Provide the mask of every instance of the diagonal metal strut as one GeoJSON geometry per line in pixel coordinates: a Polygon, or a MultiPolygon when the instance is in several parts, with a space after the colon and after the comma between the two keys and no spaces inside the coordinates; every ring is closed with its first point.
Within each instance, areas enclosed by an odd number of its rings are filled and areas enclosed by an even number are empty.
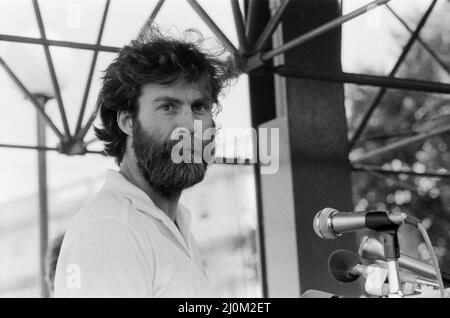
{"type": "Polygon", "coordinates": [[[0,56],[0,63],[7,73],[18,87],[37,110],[44,119],[49,126],[62,142],[63,138],[64,140],[64,136],[61,132],[56,126],[51,119],[47,114],[44,109],[35,96],[28,91],[28,90],[15,74],[0,56]]]}
{"type": "MultiPolygon", "coordinates": [[[[92,58],[89,72],[88,77],[85,88],[81,106],[76,126],[75,135],[76,137],[79,132],[81,127],[89,93],[97,60],[99,51],[95,49],[92,58]]],[[[96,45],[100,45],[103,34],[104,29],[109,8],[110,4],[110,0],[106,0],[105,6],[97,38],[96,45]]]]}
{"type": "Polygon", "coordinates": [[[186,0],[194,10],[210,29],[220,41],[230,52],[234,54],[238,51],[234,45],[232,43],[226,36],[222,31],[210,17],[206,12],[200,5],[196,0],[186,0]]]}
{"type": "MultiPolygon", "coordinates": [[[[56,74],[52,58],[50,52],[48,43],[43,45],[43,46],[48,66],[50,73],[52,83],[56,99],[60,113],[66,137],[70,139],[70,131],[62,98],[60,88],[56,74]]],[[[38,2],[37,0],[33,0],[33,5],[36,17],[40,32],[41,38],[44,41],[46,41],[46,34],[38,2]]]]}
{"type": "MultiPolygon", "coordinates": [[[[390,72],[388,77],[393,78],[397,72],[415,42],[428,19],[433,9],[437,2],[437,0],[433,0],[429,7],[425,12],[404,48],[396,63],[390,72]]],[[[361,121],[350,140],[350,146],[353,146],[360,137],[368,123],[374,111],[377,107],[383,98],[388,88],[381,88],[378,92],[372,103],[364,114],[361,121]]]]}

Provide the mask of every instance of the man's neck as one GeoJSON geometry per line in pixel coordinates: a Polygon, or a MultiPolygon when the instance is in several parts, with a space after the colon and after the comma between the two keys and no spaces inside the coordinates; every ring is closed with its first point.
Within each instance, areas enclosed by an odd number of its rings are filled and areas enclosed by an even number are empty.
{"type": "Polygon", "coordinates": [[[177,212],[180,193],[172,198],[167,198],[161,195],[152,188],[147,183],[134,162],[131,162],[130,158],[124,157],[122,163],[121,163],[119,172],[130,182],[145,192],[159,209],[160,209],[173,221],[175,221],[176,212],[177,212]]]}

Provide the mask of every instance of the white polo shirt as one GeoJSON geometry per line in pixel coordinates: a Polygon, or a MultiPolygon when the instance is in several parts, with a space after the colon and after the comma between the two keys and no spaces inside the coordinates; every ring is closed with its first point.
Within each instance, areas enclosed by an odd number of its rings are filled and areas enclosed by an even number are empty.
{"type": "Polygon", "coordinates": [[[109,169],[103,189],[84,207],[74,216],[65,235],[58,261],[55,278],[55,297],[213,297],[207,277],[202,268],[196,243],[190,229],[190,212],[183,206],[179,204],[175,219],[179,229],[169,217],[155,205],[146,193],[131,183],[118,172],[109,169]]]}

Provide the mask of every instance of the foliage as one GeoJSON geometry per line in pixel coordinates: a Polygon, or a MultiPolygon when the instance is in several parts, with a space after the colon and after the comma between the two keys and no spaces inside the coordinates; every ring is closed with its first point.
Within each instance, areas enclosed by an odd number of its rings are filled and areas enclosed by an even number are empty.
{"type": "MultiPolygon", "coordinates": [[[[426,225],[441,264],[450,269],[450,253],[446,252],[450,244],[450,179],[443,179],[405,175],[369,174],[365,172],[358,172],[353,174],[354,202],[358,210],[375,210],[402,211],[420,218],[426,225]]],[[[397,140],[425,131],[450,124],[450,96],[443,94],[436,94],[390,89],[386,93],[359,140],[352,149],[351,157],[376,149],[397,140]]],[[[424,142],[411,145],[375,158],[366,163],[389,169],[410,169],[417,172],[431,171],[450,172],[450,133],[428,139],[424,142]]],[[[395,77],[417,79],[438,82],[449,82],[450,74],[442,68],[420,44],[416,42],[395,77]]],[[[446,3],[444,8],[437,7],[421,34],[421,38],[436,52],[450,69],[450,37],[446,31],[450,25],[450,6],[446,3]]],[[[349,135],[352,136],[364,113],[380,89],[364,86],[347,85],[346,96],[349,121],[349,135]]],[[[401,233],[400,242],[402,248],[406,247],[406,253],[417,257],[428,258],[417,235],[410,229],[401,233]]],[[[403,46],[410,34],[393,34],[396,43],[403,46]]],[[[360,73],[375,73],[370,70],[365,70],[360,73]]]]}

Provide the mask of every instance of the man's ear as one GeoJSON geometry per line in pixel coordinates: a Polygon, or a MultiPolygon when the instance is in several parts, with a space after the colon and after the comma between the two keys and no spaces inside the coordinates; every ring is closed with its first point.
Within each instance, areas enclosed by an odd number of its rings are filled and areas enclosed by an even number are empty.
{"type": "Polygon", "coordinates": [[[132,136],[133,128],[133,119],[130,112],[128,111],[118,111],[117,114],[117,123],[119,127],[126,135],[131,136],[132,136]]]}

